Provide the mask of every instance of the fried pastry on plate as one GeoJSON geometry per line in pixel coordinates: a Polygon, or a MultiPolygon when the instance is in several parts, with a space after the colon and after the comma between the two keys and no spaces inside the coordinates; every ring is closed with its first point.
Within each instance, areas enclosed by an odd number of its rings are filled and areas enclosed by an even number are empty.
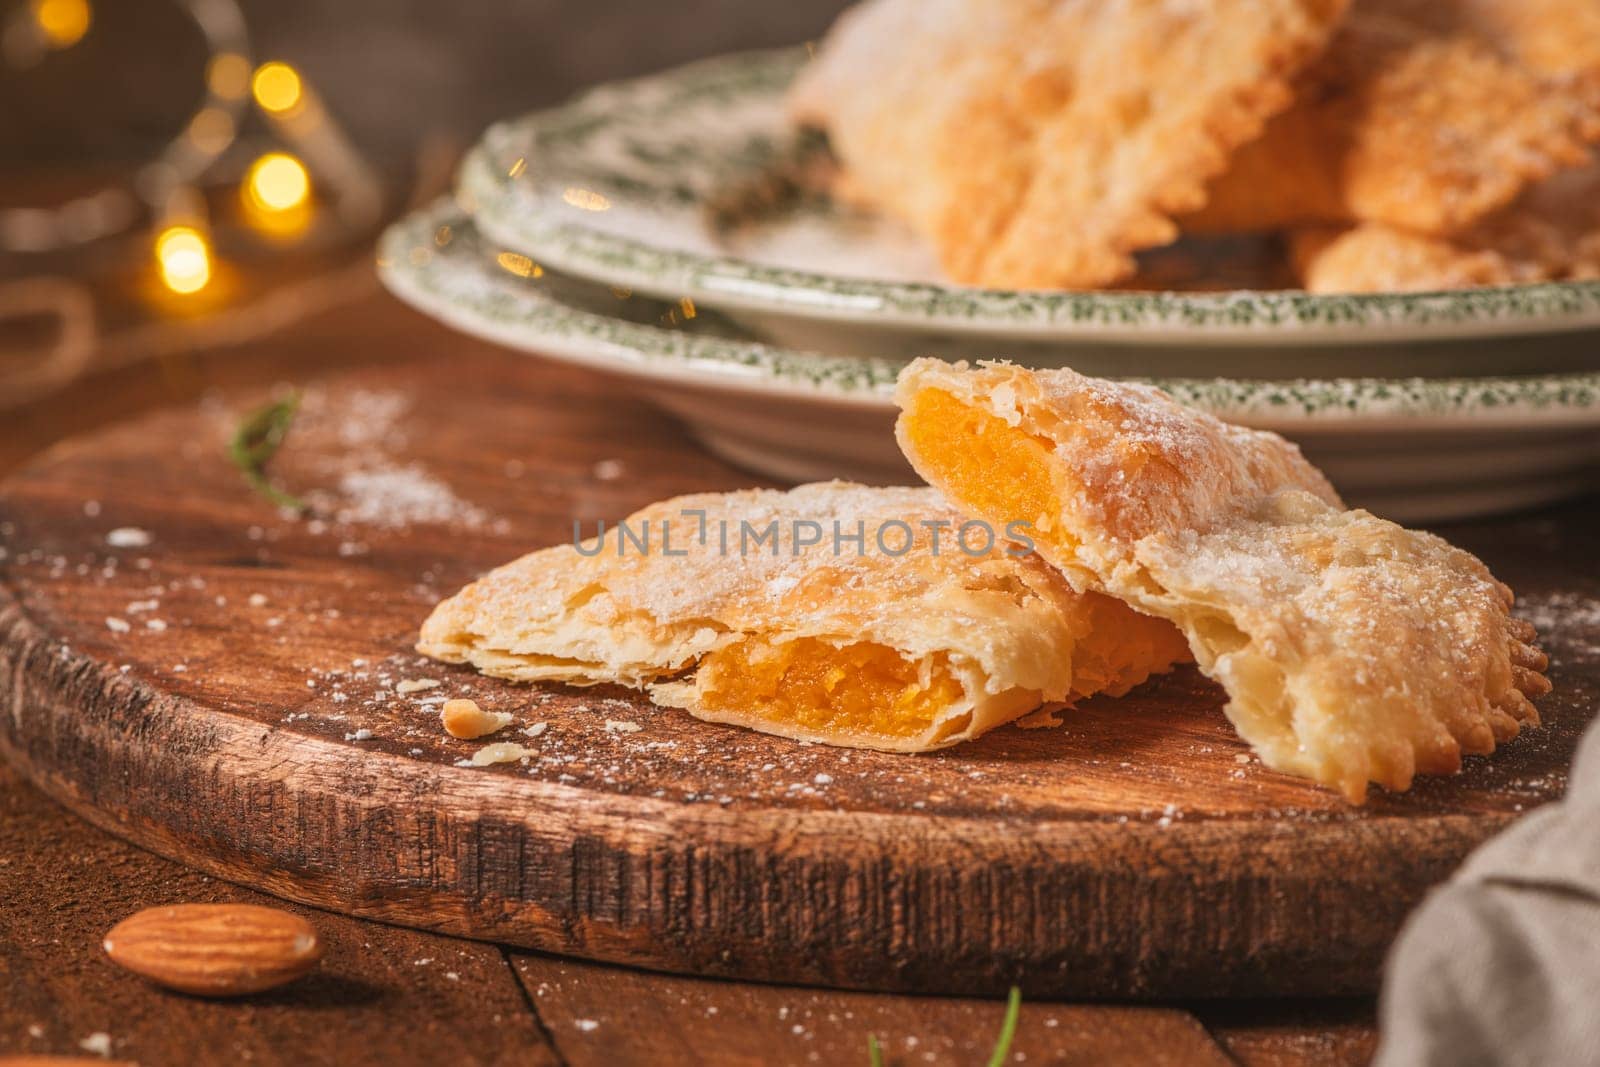
{"type": "Polygon", "coordinates": [[[498,569],[438,605],[422,629],[419,652],[513,680],[649,687],[657,702],[685,708],[699,717],[806,740],[895,751],[924,751],[972,738],[1049,702],[1070,702],[1097,692],[1120,694],[1188,656],[1181,636],[1169,625],[1100,595],[1075,593],[1053,568],[1014,545],[969,529],[964,549],[956,538],[965,519],[931,489],[877,489],[835,482],[793,489],[684,496],[648,506],[595,540],[538,551],[498,569]]]}
{"type": "Polygon", "coordinates": [[[1515,204],[1455,237],[1431,237],[1372,222],[1345,230],[1309,229],[1292,235],[1291,254],[1301,286],[1315,293],[1439,290],[1477,286],[1600,279],[1600,162],[1556,175],[1525,193],[1515,204]]]}
{"type": "Polygon", "coordinates": [[[1205,181],[1222,171],[1234,147],[1258,135],[1265,119],[1289,104],[1289,81],[1323,49],[1348,0],[1217,0],[1204,4],[1149,0],[867,0],[842,16],[790,93],[796,119],[825,129],[845,171],[845,193],[902,219],[932,242],[949,276],[961,283],[1020,288],[1091,287],[1116,281],[1134,273],[1133,251],[1167,243],[1178,235],[1171,216],[1201,206],[1205,181]]]}
{"type": "Polygon", "coordinates": [[[1511,594],[1476,558],[1430,534],[1407,530],[1363,511],[1346,510],[1324,477],[1286,440],[1185,409],[1152,387],[1090,379],[1067,370],[1032,372],[1008,365],[963,366],[919,359],[900,376],[898,438],[916,469],[961,508],[992,522],[1030,521],[1037,550],[1080,588],[1104,592],[1180,626],[1201,669],[1228,690],[1227,716],[1268,766],[1336,787],[1359,803],[1370,781],[1402,791],[1417,773],[1453,773],[1463,753],[1485,753],[1539,719],[1529,699],[1548,690],[1531,626],[1510,616],[1511,594]]]}
{"type": "Polygon", "coordinates": [[[1545,75],[1575,77],[1600,86],[1600,5],[1591,0],[1464,0],[1468,17],[1490,37],[1500,41],[1528,68],[1545,75]]]}
{"type": "Polygon", "coordinates": [[[1269,122],[1262,137],[1238,150],[1225,174],[1212,183],[1205,208],[1180,222],[1193,233],[1278,229],[1320,223],[1379,222],[1420,233],[1457,233],[1511,202],[1527,186],[1586,159],[1588,146],[1600,139],[1600,40],[1560,47],[1563,40],[1597,23],[1594,0],[1357,0],[1325,55],[1296,84],[1296,105],[1269,122]]]}

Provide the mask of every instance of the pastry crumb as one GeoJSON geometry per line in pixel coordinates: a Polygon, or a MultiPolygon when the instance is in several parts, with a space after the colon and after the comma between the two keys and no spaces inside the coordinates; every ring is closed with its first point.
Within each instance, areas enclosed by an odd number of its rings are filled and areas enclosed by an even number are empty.
{"type": "Polygon", "coordinates": [[[396,692],[403,695],[435,688],[441,684],[437,679],[427,678],[420,679],[404,679],[398,682],[395,687],[396,692]]]}
{"type": "Polygon", "coordinates": [[[1053,728],[1063,725],[1063,721],[1055,709],[1047,708],[1040,708],[1014,721],[1018,728],[1029,730],[1053,728]]]}
{"type": "Polygon", "coordinates": [[[471,765],[480,767],[500,763],[512,762],[535,755],[534,751],[519,744],[508,742],[501,742],[487,745],[477,751],[466,763],[471,765]]]}
{"type": "Polygon", "coordinates": [[[522,734],[530,738],[536,738],[542,735],[548,729],[548,722],[539,722],[528,725],[520,730],[522,734]]]}
{"type": "Polygon", "coordinates": [[[152,541],[151,533],[136,527],[120,527],[109,532],[105,539],[108,545],[121,548],[126,547],[141,547],[148,546],[152,541]]]}
{"type": "Polygon", "coordinates": [[[455,698],[445,702],[441,709],[441,722],[446,732],[453,737],[461,739],[473,739],[491,734],[509,725],[514,720],[510,713],[485,712],[475,701],[465,698],[455,698]]]}
{"type": "Polygon", "coordinates": [[[93,1055],[97,1055],[103,1058],[109,1058],[113,1051],[111,1035],[103,1031],[97,1031],[80,1040],[78,1044],[81,1049],[93,1055]]]}
{"type": "Polygon", "coordinates": [[[628,734],[641,732],[643,728],[637,722],[611,719],[606,719],[603,727],[607,733],[620,734],[628,734]]]}

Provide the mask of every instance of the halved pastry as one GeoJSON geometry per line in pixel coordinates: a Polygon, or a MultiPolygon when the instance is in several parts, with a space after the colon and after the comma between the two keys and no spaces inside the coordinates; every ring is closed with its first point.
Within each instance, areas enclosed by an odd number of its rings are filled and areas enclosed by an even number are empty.
{"type": "Polygon", "coordinates": [[[1027,288],[1096,286],[1133,274],[1132,251],[1168,243],[1178,235],[1171,215],[1201,206],[1206,180],[1222,172],[1234,147],[1258,135],[1265,119],[1290,104],[1289,81],[1324,48],[1348,0],[1217,0],[1207,3],[1173,3],[1162,0],[866,0],[841,17],[791,91],[791,109],[798,121],[823,128],[844,168],[842,191],[904,221],[932,242],[948,275],[960,283],[1027,288]]]}
{"type": "Polygon", "coordinates": [[[877,489],[834,481],[796,488],[685,496],[648,506],[597,538],[535,552],[494,571],[438,605],[423,627],[418,651],[448,662],[467,662],[496,677],[584,685],[608,682],[649,689],[654,699],[700,717],[806,740],[895,751],[926,751],[970,739],[1048,702],[1070,702],[1097,692],[1120,694],[1188,656],[1182,638],[1171,626],[1102,596],[1075,592],[1050,566],[982,524],[972,524],[931,489],[877,489]]]}
{"type": "Polygon", "coordinates": [[[917,470],[962,508],[993,523],[1030,523],[1031,542],[1079,588],[1104,592],[1181,627],[1201,669],[1228,690],[1227,716],[1268,766],[1334,786],[1359,803],[1370,781],[1402,791],[1416,774],[1455,772],[1462,753],[1485,753],[1539,719],[1529,698],[1548,691],[1531,626],[1510,616],[1511,594],[1476,558],[1430,534],[1407,530],[1363,511],[1346,510],[1324,477],[1286,440],[1185,409],[1155,388],[1090,379],[1067,370],[1035,372],[993,363],[976,369],[919,359],[900,376],[898,440],[917,470]]]}
{"type": "Polygon", "coordinates": [[[1591,0],[1357,0],[1323,57],[1296,83],[1296,104],[1270,121],[1262,137],[1240,148],[1225,173],[1212,184],[1205,208],[1180,222],[1188,232],[1228,232],[1356,222],[1380,222],[1422,234],[1453,235],[1509,204],[1526,186],[1585,160],[1588,146],[1600,139],[1600,44],[1585,35],[1600,29],[1600,7],[1591,0]]]}

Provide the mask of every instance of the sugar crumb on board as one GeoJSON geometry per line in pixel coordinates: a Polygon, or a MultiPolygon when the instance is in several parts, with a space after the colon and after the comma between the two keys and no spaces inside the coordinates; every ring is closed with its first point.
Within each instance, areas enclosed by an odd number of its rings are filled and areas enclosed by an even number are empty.
{"type": "Polygon", "coordinates": [[[530,759],[538,754],[535,751],[515,742],[499,742],[486,745],[479,749],[468,759],[457,761],[457,766],[485,767],[496,764],[514,762],[530,759]]]}
{"type": "Polygon", "coordinates": [[[315,517],[307,532],[338,537],[338,553],[346,557],[366,554],[371,549],[366,540],[354,535],[361,528],[398,529],[420,524],[449,525],[473,530],[496,522],[485,508],[464,499],[444,480],[407,452],[412,444],[410,428],[413,398],[401,393],[361,389],[333,390],[311,389],[304,395],[295,426],[296,439],[309,456],[308,464],[319,484],[304,493],[315,517]]]}
{"type": "Polygon", "coordinates": [[[1532,623],[1538,633],[1537,643],[1557,664],[1565,656],[1584,663],[1600,658],[1600,596],[1573,591],[1558,591],[1520,596],[1515,607],[1515,614],[1532,623]]]}
{"type": "Polygon", "coordinates": [[[105,541],[109,546],[117,548],[144,547],[152,543],[153,537],[148,531],[137,527],[119,527],[108,532],[105,537],[105,541]]]}

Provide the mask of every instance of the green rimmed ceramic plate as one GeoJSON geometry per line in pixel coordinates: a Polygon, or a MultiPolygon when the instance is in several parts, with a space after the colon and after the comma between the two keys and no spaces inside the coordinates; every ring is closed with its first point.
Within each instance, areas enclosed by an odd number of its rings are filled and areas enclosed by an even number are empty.
{"type": "Polygon", "coordinates": [[[817,147],[785,121],[781,96],[804,54],[789,51],[736,55],[594,90],[561,108],[495,124],[463,166],[458,194],[486,234],[551,269],[663,299],[684,299],[734,315],[756,333],[777,343],[840,354],[877,356],[994,354],[998,343],[1013,357],[1133,374],[1222,374],[1240,376],[1486,374],[1600,368],[1600,283],[1569,283],[1431,293],[1328,296],[1289,291],[1183,292],[1036,292],[976,289],[940,284],[927,251],[891,222],[859,214],[788,178],[817,147]]]}
{"type": "MultiPolygon", "coordinates": [[[[452,205],[439,205],[392,226],[380,243],[379,270],[390,289],[420,310],[466,332],[516,349],[613,373],[680,417],[709,448],[747,467],[788,480],[846,477],[883,484],[911,478],[892,437],[892,385],[901,363],[890,359],[823,356],[760,343],[735,322],[685,304],[660,302],[541,271],[530,259],[480,235],[471,219],[452,205]]],[[[1167,379],[1155,382],[1185,402],[1247,425],[1277,430],[1298,441],[1352,501],[1403,521],[1438,520],[1529,506],[1600,488],[1600,372],[1504,378],[1291,380],[1167,379]]]]}

